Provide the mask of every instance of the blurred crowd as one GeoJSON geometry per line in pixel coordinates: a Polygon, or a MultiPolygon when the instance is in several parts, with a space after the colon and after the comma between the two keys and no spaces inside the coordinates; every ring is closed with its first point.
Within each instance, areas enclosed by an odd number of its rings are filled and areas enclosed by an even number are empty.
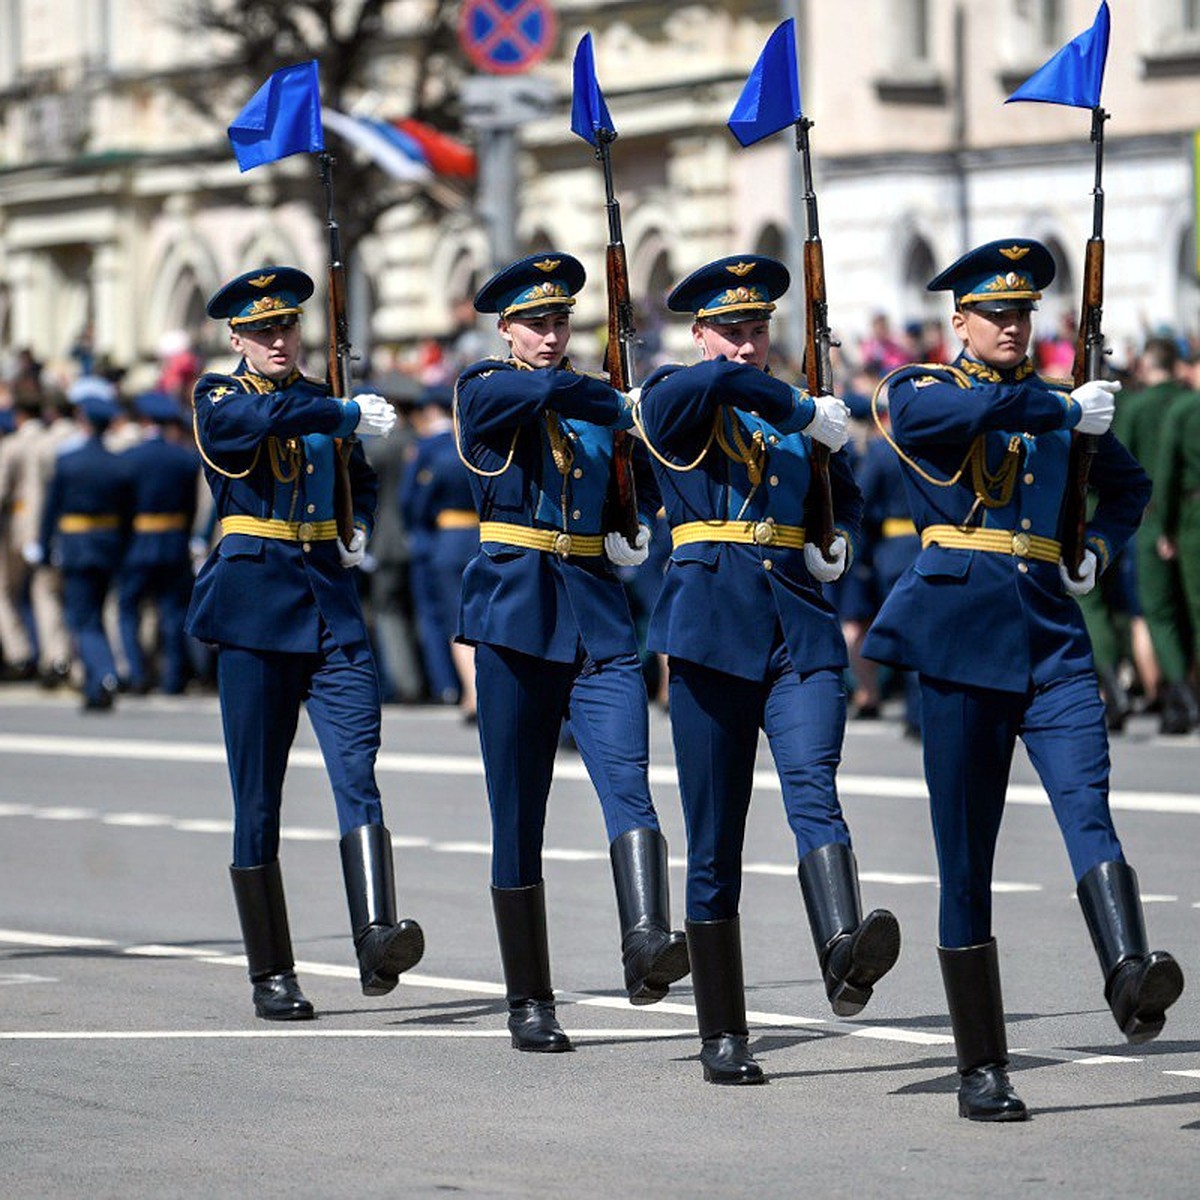
{"type": "MultiPolygon", "coordinates": [[[[164,339],[155,376],[134,389],[121,370],[95,356],[86,329],[75,342],[68,366],[45,367],[27,350],[0,353],[0,678],[82,689],[86,708],[108,708],[119,691],[174,693],[213,687],[214,668],[207,648],[185,637],[181,625],[192,578],[219,536],[191,427],[190,390],[206,365],[181,333],[164,339]],[[128,483],[117,551],[92,582],[116,676],[97,704],[84,688],[86,646],[65,610],[59,512],[46,513],[60,464],[91,438],[116,460],[128,483]],[[172,446],[176,474],[186,450],[193,499],[163,515],[154,477],[168,458],[137,450],[151,443],[172,446]],[[113,407],[96,429],[96,398],[113,407]]],[[[458,458],[451,413],[454,379],[467,363],[500,352],[500,341],[464,314],[456,336],[429,340],[410,352],[379,355],[360,386],[391,399],[402,418],[392,438],[371,441],[366,450],[380,478],[380,505],[360,584],[386,703],[455,705],[472,720],[474,701],[470,652],[452,644],[461,575],[479,540],[465,469],[458,458]]],[[[1196,633],[1200,623],[1200,344],[1159,329],[1112,357],[1123,383],[1114,430],[1155,481],[1154,499],[1135,540],[1083,603],[1113,731],[1135,712],[1154,713],[1163,734],[1185,734],[1198,727],[1196,633]]],[[[896,331],[880,313],[865,336],[836,350],[835,375],[853,416],[852,457],[867,506],[863,548],[847,577],[830,588],[851,652],[851,717],[865,721],[898,711],[906,734],[919,736],[920,716],[914,681],[893,677],[856,653],[883,599],[921,547],[906,506],[901,466],[887,442],[886,387],[871,401],[887,372],[910,362],[951,362],[956,354],[939,322],[911,323],[896,331]]],[[[639,629],[645,630],[670,550],[670,533],[661,519],[645,565],[620,569],[639,629]]],[[[1074,354],[1074,331],[1069,320],[1034,345],[1034,364],[1046,377],[1068,378],[1074,354]]],[[[643,322],[637,364],[643,376],[668,357],[651,322],[643,322]]],[[[647,687],[665,706],[666,666],[647,655],[647,687]]],[[[799,364],[780,354],[771,364],[775,374],[800,380],[799,364]]],[[[604,347],[598,342],[578,355],[579,369],[595,369],[604,347]]]]}

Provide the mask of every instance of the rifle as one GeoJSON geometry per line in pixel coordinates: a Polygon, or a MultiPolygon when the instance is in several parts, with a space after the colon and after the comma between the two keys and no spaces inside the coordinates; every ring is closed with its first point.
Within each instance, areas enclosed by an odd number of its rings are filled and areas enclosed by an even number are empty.
{"type": "MultiPolygon", "coordinates": [[[[808,131],[814,122],[802,116],[796,123],[796,144],[802,159],[807,232],[803,250],[803,267],[805,290],[805,340],[804,367],[808,393],[814,397],[832,393],[833,381],[830,351],[834,343],[828,324],[825,272],[818,220],[817,201],[813,185],[808,131]]],[[[834,539],[834,518],[829,466],[830,449],[813,439],[811,461],[812,477],[805,516],[806,541],[817,545],[826,561],[832,561],[831,546],[834,539]]]]}
{"type": "MultiPolygon", "coordinates": [[[[344,397],[351,382],[351,348],[347,310],[345,266],[342,257],[339,227],[335,219],[332,186],[332,155],[324,151],[320,156],[321,177],[325,192],[329,241],[329,265],[327,299],[327,384],[333,397],[344,397]]],[[[346,438],[335,440],[334,502],[335,517],[339,539],[348,548],[355,531],[352,492],[348,464],[355,438],[353,434],[346,438]]]]}
{"type": "MultiPolygon", "coordinates": [[[[1091,141],[1096,144],[1096,155],[1092,235],[1087,242],[1085,258],[1081,312],[1072,371],[1073,387],[1103,376],[1105,348],[1101,322],[1102,317],[1104,264],[1102,163],[1103,145],[1103,123],[1108,115],[1099,105],[1092,109],[1091,141]]],[[[1090,470],[1099,442],[1097,436],[1075,433],[1072,438],[1067,491],[1064,499],[1063,518],[1062,558],[1072,578],[1078,579],[1086,545],[1087,495],[1090,470]]]]}
{"type": "MultiPolygon", "coordinates": [[[[604,364],[610,385],[620,392],[629,392],[633,379],[632,347],[635,331],[625,246],[623,240],[619,203],[615,196],[612,176],[610,146],[617,134],[606,127],[596,130],[596,157],[603,163],[609,236],[606,252],[606,276],[608,311],[608,338],[604,364]]],[[[633,439],[626,430],[613,433],[612,467],[605,510],[605,523],[608,529],[622,534],[631,546],[635,545],[640,527],[632,463],[633,439]]]]}

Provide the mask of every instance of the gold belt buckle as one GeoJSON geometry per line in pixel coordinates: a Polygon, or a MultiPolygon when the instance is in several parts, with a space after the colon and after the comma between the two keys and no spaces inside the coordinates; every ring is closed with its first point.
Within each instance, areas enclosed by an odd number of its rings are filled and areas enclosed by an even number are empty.
{"type": "Polygon", "coordinates": [[[1029,556],[1031,545],[1031,541],[1028,534],[1022,532],[1014,535],[1012,539],[1012,553],[1016,556],[1024,558],[1029,556]]]}
{"type": "Polygon", "coordinates": [[[756,524],[753,531],[753,537],[756,544],[763,545],[769,545],[774,542],[776,533],[773,519],[768,519],[757,523],[756,524]]]}
{"type": "Polygon", "coordinates": [[[566,533],[558,533],[555,538],[553,548],[555,554],[564,558],[570,556],[572,545],[572,538],[570,534],[566,533]]]}
{"type": "Polygon", "coordinates": [[[301,522],[298,528],[298,535],[300,541],[307,542],[312,541],[315,530],[314,525],[310,522],[301,522]]]}

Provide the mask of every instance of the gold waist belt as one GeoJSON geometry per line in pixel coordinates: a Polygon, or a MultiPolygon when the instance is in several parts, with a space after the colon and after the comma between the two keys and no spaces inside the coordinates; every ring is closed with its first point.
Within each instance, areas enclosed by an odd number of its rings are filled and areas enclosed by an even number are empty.
{"type": "Polygon", "coordinates": [[[573,534],[501,522],[485,521],[480,524],[480,538],[482,542],[496,542],[555,554],[561,557],[600,557],[603,553],[603,535],[573,534]]]}
{"type": "Polygon", "coordinates": [[[266,519],[243,515],[234,515],[220,519],[222,534],[245,534],[272,539],[299,542],[328,541],[335,540],[338,536],[336,519],[313,522],[295,522],[272,518],[266,519]]]}
{"type": "Polygon", "coordinates": [[[1016,557],[1055,563],[1061,560],[1061,544],[1057,541],[1023,532],[973,527],[965,530],[951,525],[933,525],[925,528],[921,535],[923,548],[934,544],[946,547],[1012,555],[1016,557]]]}
{"type": "Polygon", "coordinates": [[[142,513],[135,516],[133,520],[133,528],[135,532],[144,533],[157,533],[183,531],[189,529],[189,521],[185,513],[142,513]]]}
{"type": "Polygon", "coordinates": [[[801,549],[805,544],[805,528],[776,524],[772,518],[761,521],[698,521],[685,523],[672,529],[672,540],[674,548],[698,542],[725,542],[801,549]]]}
{"type": "Polygon", "coordinates": [[[477,527],[480,523],[477,513],[472,510],[457,510],[447,509],[438,513],[435,520],[436,528],[441,529],[457,529],[477,527]]]}
{"type": "Polygon", "coordinates": [[[58,529],[61,533],[68,534],[107,530],[115,530],[120,528],[120,519],[117,515],[64,514],[59,517],[58,524],[58,529]]]}
{"type": "Polygon", "coordinates": [[[882,535],[885,539],[906,536],[915,536],[917,532],[914,522],[910,519],[904,518],[886,518],[882,524],[882,535]]]}

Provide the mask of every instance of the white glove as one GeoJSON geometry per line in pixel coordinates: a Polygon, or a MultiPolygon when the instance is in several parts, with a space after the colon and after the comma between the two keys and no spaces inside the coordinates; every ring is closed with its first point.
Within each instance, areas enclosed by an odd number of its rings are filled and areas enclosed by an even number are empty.
{"type": "Polygon", "coordinates": [[[631,388],[628,392],[624,393],[632,405],[639,404],[642,390],[640,386],[636,386],[631,388]]]}
{"type": "Polygon", "coordinates": [[[338,537],[337,546],[342,566],[348,569],[361,565],[365,557],[366,536],[362,529],[355,529],[348,548],[338,537]]]}
{"type": "Polygon", "coordinates": [[[25,563],[30,566],[36,566],[41,565],[44,560],[44,554],[43,549],[40,543],[35,541],[30,541],[23,545],[21,551],[22,557],[25,563]]]}
{"type": "Polygon", "coordinates": [[[1096,580],[1097,558],[1094,552],[1089,549],[1085,549],[1080,566],[1080,578],[1077,580],[1072,577],[1065,563],[1059,563],[1059,571],[1064,587],[1068,594],[1077,597],[1085,596],[1094,588],[1096,580]]]}
{"type": "Polygon", "coordinates": [[[386,437],[392,432],[397,420],[396,412],[390,402],[380,395],[367,393],[354,398],[354,402],[359,406],[360,412],[359,420],[354,431],[361,435],[386,437]]]}
{"type": "Polygon", "coordinates": [[[1081,407],[1083,415],[1075,427],[1081,434],[1100,435],[1107,432],[1112,422],[1115,410],[1114,395],[1121,390],[1121,382],[1113,380],[1093,380],[1085,383],[1071,392],[1070,397],[1081,407]]]}
{"type": "Polygon", "coordinates": [[[830,547],[830,552],[833,556],[833,561],[827,561],[819,546],[814,543],[806,543],[803,548],[806,566],[810,574],[821,583],[828,583],[837,580],[845,570],[847,548],[845,538],[839,535],[834,538],[830,547]]]}
{"type": "Polygon", "coordinates": [[[828,447],[831,451],[836,452],[844,446],[849,436],[848,424],[849,408],[838,398],[831,395],[813,397],[815,408],[814,417],[803,431],[809,434],[812,438],[828,447]]]}
{"type": "Polygon", "coordinates": [[[648,557],[648,548],[651,532],[647,525],[640,523],[635,543],[632,547],[622,533],[612,532],[605,535],[604,542],[605,554],[614,565],[633,567],[641,565],[648,557]]]}

